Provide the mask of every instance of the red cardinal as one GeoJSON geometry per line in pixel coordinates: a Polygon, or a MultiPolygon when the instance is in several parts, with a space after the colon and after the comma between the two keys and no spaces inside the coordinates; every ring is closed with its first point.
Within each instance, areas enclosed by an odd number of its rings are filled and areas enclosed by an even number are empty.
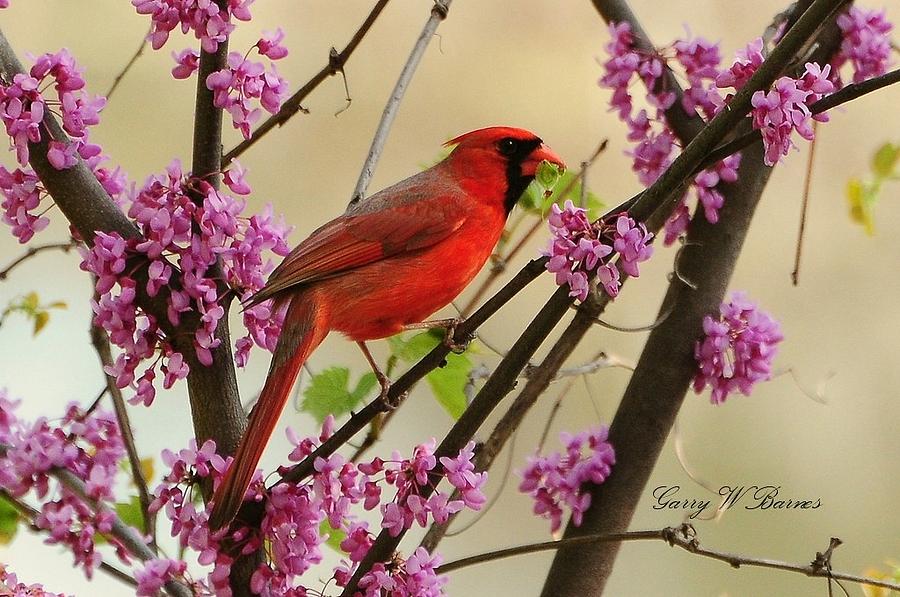
{"type": "Polygon", "coordinates": [[[216,530],[233,520],[302,365],[331,330],[338,330],[357,342],[387,337],[423,320],[452,301],[467,286],[489,258],[505,226],[506,218],[544,160],[565,168],[563,161],[534,134],[518,128],[492,127],[466,133],[445,144],[457,146],[445,160],[358,203],[342,215],[320,227],[290,253],[274,271],[265,287],[252,297],[250,305],[270,299],[290,302],[265,385],[251,416],[234,461],[214,495],[209,525],[216,530]]]}

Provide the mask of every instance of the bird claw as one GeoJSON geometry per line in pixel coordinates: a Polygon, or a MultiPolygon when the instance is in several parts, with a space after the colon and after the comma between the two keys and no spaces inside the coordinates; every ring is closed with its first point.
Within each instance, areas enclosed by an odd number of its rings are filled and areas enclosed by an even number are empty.
{"type": "Polygon", "coordinates": [[[393,397],[389,394],[392,383],[390,379],[380,371],[376,371],[376,377],[381,387],[380,393],[377,399],[381,402],[384,411],[389,412],[395,410],[403,401],[409,392],[403,392],[393,397]]]}
{"type": "Polygon", "coordinates": [[[474,334],[470,334],[461,341],[463,342],[456,342],[455,337],[457,327],[463,323],[466,320],[462,318],[456,318],[447,322],[445,334],[442,343],[449,349],[456,354],[461,354],[465,352],[468,346],[474,338],[474,334]]]}

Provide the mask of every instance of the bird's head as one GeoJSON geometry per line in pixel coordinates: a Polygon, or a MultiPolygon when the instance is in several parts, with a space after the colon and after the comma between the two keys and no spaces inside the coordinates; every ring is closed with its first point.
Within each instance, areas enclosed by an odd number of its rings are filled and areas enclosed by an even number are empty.
{"type": "Polygon", "coordinates": [[[473,193],[486,200],[501,200],[507,212],[511,211],[529,183],[534,179],[539,164],[545,160],[565,170],[564,161],[536,135],[526,130],[509,127],[490,127],[469,132],[448,141],[444,146],[456,146],[447,160],[452,168],[456,177],[473,193]]]}

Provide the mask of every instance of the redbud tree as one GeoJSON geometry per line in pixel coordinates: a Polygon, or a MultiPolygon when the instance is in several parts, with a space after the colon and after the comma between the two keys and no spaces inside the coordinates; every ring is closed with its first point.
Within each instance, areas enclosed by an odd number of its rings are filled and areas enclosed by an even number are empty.
{"type": "MultiPolygon", "coordinates": [[[[207,502],[230,464],[259,386],[246,384],[247,372],[275,348],[284,313],[268,301],[241,310],[289,248],[319,223],[312,218],[289,221],[278,213],[288,201],[326,201],[333,216],[346,201],[322,197],[307,180],[292,198],[259,197],[253,174],[239,162],[267,144],[287,143],[274,127],[301,122],[308,98],[334,75],[343,78],[347,102],[330,126],[351,122],[353,78],[347,64],[386,13],[387,0],[376,1],[343,50],[332,49],[324,67],[306,83],[288,80],[292,57],[312,51],[277,16],[293,7],[254,0],[130,0],[129,15],[148,29],[142,43],[107,91],[91,78],[92,65],[65,47],[16,47],[0,32],[0,115],[10,151],[0,168],[1,219],[20,251],[4,254],[0,282],[15,287],[0,316],[3,352],[40,352],[12,336],[7,321],[28,321],[36,335],[77,309],[31,292],[26,271],[38,276],[35,254],[77,253],[78,273],[93,290],[78,308],[90,313],[90,343],[101,361],[99,394],[60,396],[55,409],[27,415],[28,391],[42,379],[0,379],[0,540],[29,530],[60,549],[87,579],[106,574],[120,582],[121,595],[453,595],[455,571],[472,564],[537,551],[552,552],[543,595],[599,595],[606,589],[622,541],[655,540],[736,565],[775,567],[825,578],[899,588],[888,572],[842,572],[831,562],[837,539],[810,563],[777,562],[700,547],[695,524],[716,508],[686,503],[657,530],[631,528],[640,500],[656,493],[648,483],[687,393],[697,393],[724,410],[778,374],[777,351],[791,342],[780,315],[756,301],[753,286],[729,292],[729,282],[769,176],[827,130],[830,111],[899,81],[892,24],[883,8],[834,0],[802,0],[769,17],[753,38],[714,41],[720,33],[686,29],[676,39],[655,40],[622,0],[594,0],[589,13],[598,22],[593,79],[580,83],[596,95],[593,110],[615,115],[617,141],[632,171],[621,174],[638,194],[615,197],[592,172],[601,170],[606,142],[569,173],[543,168],[520,202],[489,270],[456,308],[461,319],[448,338],[430,332],[400,335],[385,342],[385,367],[393,382],[386,397],[377,397],[375,375],[315,358],[286,431],[289,447],[257,472],[239,519],[227,529],[210,531],[207,502]],[[195,85],[193,133],[154,152],[167,157],[142,174],[128,174],[104,139],[104,114],[133,79],[143,55],[157,52],[168,59],[166,86],[144,91],[141,103],[178,86],[195,85]],[[441,552],[442,540],[490,510],[509,473],[527,506],[506,516],[508,534],[464,548],[473,558],[454,560],[441,552]],[[627,386],[600,412],[563,427],[554,420],[572,383],[616,366],[630,371],[627,386]],[[649,272],[668,284],[653,324],[633,331],[603,322],[607,306],[628,301],[630,281],[649,272]],[[192,436],[183,442],[165,436],[161,454],[148,454],[138,419],[162,409],[192,420],[192,436]],[[598,343],[597,335],[649,330],[643,349],[628,359],[602,350],[587,364],[571,365],[578,346],[598,343]],[[446,412],[445,423],[400,442],[391,432],[413,403],[431,394],[446,412]],[[545,430],[521,459],[510,446],[519,429],[533,423],[545,430]],[[515,528],[535,518],[549,541],[527,543],[515,528]],[[497,320],[514,333],[499,347],[484,329],[497,320]],[[526,317],[505,315],[508,301],[528,300],[526,317]],[[543,300],[528,290],[546,281],[555,283],[543,300]],[[516,462],[497,461],[504,451],[516,462]]],[[[458,18],[450,0],[438,0],[420,15],[425,23],[386,106],[352,200],[364,202],[370,177],[416,67],[443,21],[458,18]]],[[[875,202],[898,178],[899,146],[859,139],[860,151],[874,153],[871,175],[846,178],[851,217],[871,232],[875,202]]],[[[11,551],[0,568],[0,580],[11,595],[69,594],[53,578],[16,578],[17,555],[11,551]]],[[[37,0],[0,0],[0,28],[37,9],[37,0]]],[[[140,147],[145,122],[140,103],[129,107],[129,142],[140,147]]],[[[85,5],[83,26],[103,32],[104,8],[85,5]]],[[[347,154],[323,139],[315,152],[342,161],[347,154]]],[[[900,133],[895,115],[882,116],[895,140],[900,133]]],[[[689,472],[698,496],[710,489],[689,472]]],[[[559,116],[546,101],[546,127],[559,116]]]]}

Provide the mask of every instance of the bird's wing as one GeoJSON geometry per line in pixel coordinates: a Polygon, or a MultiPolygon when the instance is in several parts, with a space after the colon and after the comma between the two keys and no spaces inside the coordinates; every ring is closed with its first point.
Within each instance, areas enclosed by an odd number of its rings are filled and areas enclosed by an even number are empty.
{"type": "Polygon", "coordinates": [[[454,233],[465,222],[466,210],[457,188],[446,188],[435,194],[435,188],[404,187],[402,200],[397,200],[395,194],[401,189],[391,188],[371,197],[364,206],[341,216],[319,228],[293,250],[273,272],[264,288],[252,297],[247,306],[260,303],[292,287],[332,277],[367,264],[399,254],[424,248],[439,242],[454,233]]]}

